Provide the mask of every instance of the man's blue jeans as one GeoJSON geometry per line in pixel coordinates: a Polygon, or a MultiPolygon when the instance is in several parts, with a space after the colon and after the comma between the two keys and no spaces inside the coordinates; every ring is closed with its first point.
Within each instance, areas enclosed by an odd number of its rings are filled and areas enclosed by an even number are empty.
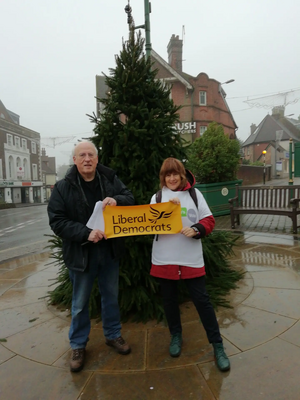
{"type": "Polygon", "coordinates": [[[73,285],[72,306],[72,319],[69,334],[70,345],[72,349],[85,348],[87,343],[91,325],[89,315],[89,300],[95,278],[98,278],[98,285],[101,296],[101,311],[104,336],[108,339],[117,339],[121,334],[120,315],[118,301],[119,263],[112,259],[110,243],[104,241],[97,244],[87,244],[90,246],[89,253],[89,261],[87,270],[83,272],[73,271],[69,270],[70,279],[73,285]]]}

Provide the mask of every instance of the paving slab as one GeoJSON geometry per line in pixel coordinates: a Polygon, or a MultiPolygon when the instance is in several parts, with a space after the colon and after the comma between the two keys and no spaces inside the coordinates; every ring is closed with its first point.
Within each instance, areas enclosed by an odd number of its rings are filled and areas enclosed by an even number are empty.
{"type": "Polygon", "coordinates": [[[147,399],[156,400],[176,399],[215,400],[215,398],[203,376],[196,366],[186,366],[178,369],[143,372],[139,374],[134,373],[125,375],[101,374],[95,373],[81,395],[80,399],[84,400],[97,399],[104,399],[108,400],[125,399],[143,400],[147,399]]]}
{"type": "Polygon", "coordinates": [[[91,376],[90,372],[83,371],[79,374],[72,374],[67,370],[65,370],[40,363],[34,362],[28,359],[19,356],[15,356],[4,363],[0,365],[0,399],[21,400],[70,400],[78,399],[86,383],[91,376]]]}
{"type": "Polygon", "coordinates": [[[216,399],[227,400],[289,400],[298,400],[300,391],[299,373],[300,367],[300,348],[278,338],[274,339],[262,345],[231,357],[231,370],[225,374],[220,374],[213,363],[206,365],[200,365],[199,367],[205,378],[216,399]]]}
{"type": "Polygon", "coordinates": [[[48,305],[46,296],[50,285],[58,271],[43,254],[39,260],[37,255],[26,260],[10,260],[0,265],[0,398],[16,400],[90,399],[155,400],[165,399],[246,400],[260,399],[267,400],[299,400],[300,386],[299,380],[300,360],[300,249],[298,236],[259,232],[241,232],[240,243],[231,259],[232,266],[245,272],[244,278],[238,284],[238,288],[227,295],[233,308],[221,308],[216,312],[225,348],[231,362],[231,371],[222,374],[217,368],[214,360],[212,346],[208,343],[205,332],[193,305],[189,301],[181,305],[183,329],[183,344],[181,357],[171,358],[168,353],[170,335],[164,322],[150,321],[145,324],[129,322],[123,324],[122,334],[132,347],[132,353],[126,356],[119,355],[105,344],[101,322],[93,319],[84,370],[77,374],[69,372],[70,350],[68,340],[68,332],[70,321],[69,310],[62,310],[48,305]]]}

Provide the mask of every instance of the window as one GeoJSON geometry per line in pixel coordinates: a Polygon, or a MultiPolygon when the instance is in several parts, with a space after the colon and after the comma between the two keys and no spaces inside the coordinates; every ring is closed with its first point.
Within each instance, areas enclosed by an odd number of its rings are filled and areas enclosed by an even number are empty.
{"type": "Polygon", "coordinates": [[[32,164],[33,178],[33,180],[38,180],[37,169],[37,164],[32,164]]]}
{"type": "Polygon", "coordinates": [[[14,179],[14,171],[15,173],[14,165],[14,161],[12,156],[10,156],[8,160],[8,179],[14,179]]]}
{"type": "Polygon", "coordinates": [[[19,137],[15,137],[15,144],[16,148],[20,148],[20,138],[19,137]]]}
{"type": "Polygon", "coordinates": [[[172,100],[172,89],[173,85],[172,84],[167,82],[168,83],[164,82],[165,86],[165,90],[171,91],[169,93],[169,99],[172,100]]]}
{"type": "Polygon", "coordinates": [[[27,140],[26,139],[22,139],[22,148],[23,150],[27,150],[27,140]]]}
{"type": "Polygon", "coordinates": [[[14,145],[13,144],[13,136],[9,134],[7,134],[7,144],[10,146],[14,145]]]}
{"type": "Polygon", "coordinates": [[[200,126],[200,136],[202,136],[207,129],[207,126],[200,126]]]}
{"type": "Polygon", "coordinates": [[[36,154],[36,142],[31,142],[31,149],[33,154],[36,154]]]}
{"type": "Polygon", "coordinates": [[[98,114],[101,115],[104,111],[105,107],[103,103],[99,101],[98,102],[98,114]]]}
{"type": "Polygon", "coordinates": [[[23,169],[20,157],[17,157],[16,162],[16,171],[17,179],[22,180],[23,178],[23,169]]]}
{"type": "Polygon", "coordinates": [[[199,94],[199,104],[202,105],[206,105],[206,91],[200,91],[199,94]]]}
{"type": "Polygon", "coordinates": [[[0,159],[0,179],[3,179],[3,170],[2,163],[2,159],[0,159]]]}
{"type": "Polygon", "coordinates": [[[29,169],[28,167],[28,163],[27,159],[23,159],[23,163],[24,175],[24,179],[30,179],[29,169]]]}

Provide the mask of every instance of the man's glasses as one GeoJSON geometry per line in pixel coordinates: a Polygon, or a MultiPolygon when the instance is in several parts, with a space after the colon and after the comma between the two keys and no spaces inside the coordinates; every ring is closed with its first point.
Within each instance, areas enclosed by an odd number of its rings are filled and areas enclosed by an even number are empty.
{"type": "Polygon", "coordinates": [[[78,157],[79,159],[83,159],[88,158],[93,159],[97,156],[93,153],[80,153],[74,157],[78,157]]]}

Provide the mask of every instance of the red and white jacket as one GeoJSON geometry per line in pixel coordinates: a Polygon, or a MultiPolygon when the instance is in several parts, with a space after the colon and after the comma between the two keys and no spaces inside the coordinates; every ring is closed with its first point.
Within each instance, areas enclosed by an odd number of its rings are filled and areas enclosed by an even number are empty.
{"type": "MultiPolygon", "coordinates": [[[[161,202],[168,202],[171,198],[178,197],[181,204],[182,223],[183,227],[196,227],[199,232],[195,237],[189,238],[180,233],[169,235],[158,235],[158,240],[154,239],[152,250],[152,265],[150,274],[156,277],[175,280],[184,279],[188,279],[205,275],[205,270],[202,247],[201,238],[211,233],[215,225],[215,220],[201,192],[195,188],[198,203],[197,207],[188,190],[194,185],[195,181],[193,175],[188,171],[188,176],[189,181],[184,189],[180,191],[173,191],[164,186],[162,189],[162,195],[161,202]]],[[[156,204],[156,195],[152,195],[151,204],[156,204]]]]}

